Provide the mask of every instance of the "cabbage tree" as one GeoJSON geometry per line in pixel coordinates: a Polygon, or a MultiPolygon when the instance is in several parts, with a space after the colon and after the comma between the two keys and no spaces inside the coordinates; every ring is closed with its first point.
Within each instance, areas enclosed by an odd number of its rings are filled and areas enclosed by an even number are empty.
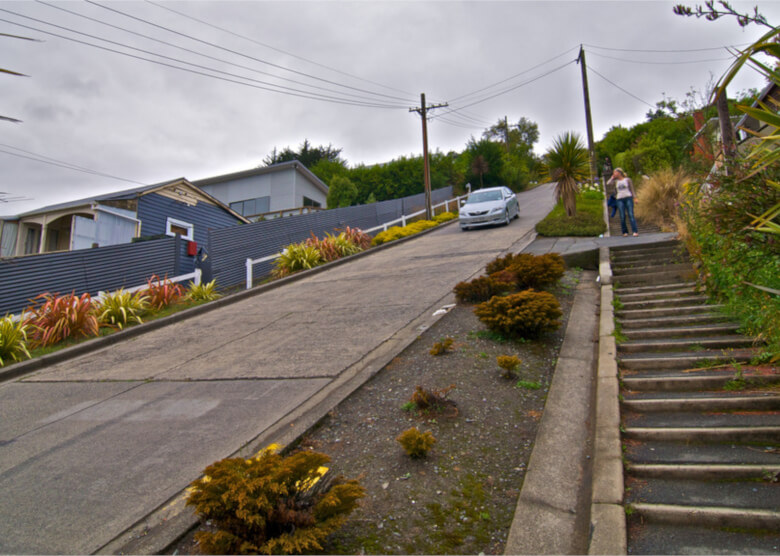
{"type": "Polygon", "coordinates": [[[552,146],[544,156],[543,171],[547,179],[556,182],[555,193],[556,202],[562,202],[568,218],[576,215],[576,197],[579,190],[578,183],[589,177],[589,156],[580,136],[572,132],[565,132],[554,140],[552,146]]]}

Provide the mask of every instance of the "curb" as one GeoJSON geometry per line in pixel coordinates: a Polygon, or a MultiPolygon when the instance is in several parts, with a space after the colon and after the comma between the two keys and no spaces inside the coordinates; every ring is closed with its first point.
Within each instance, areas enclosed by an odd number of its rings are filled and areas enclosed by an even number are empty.
{"type": "Polygon", "coordinates": [[[165,317],[129,327],[107,335],[89,340],[53,353],[5,366],[0,368],[0,383],[11,380],[43,368],[87,354],[123,341],[241,301],[328,270],[427,234],[458,221],[454,219],[413,235],[377,246],[356,254],[333,261],[309,270],[299,272],[272,282],[234,293],[213,301],[175,313],[165,317]]]}
{"type": "Polygon", "coordinates": [[[588,555],[613,554],[625,555],[627,551],[626,517],[623,505],[624,482],[620,432],[619,385],[614,332],[613,287],[611,283],[611,269],[609,259],[609,248],[603,247],[599,249],[601,276],[601,300],[599,330],[599,345],[596,402],[596,425],[591,508],[591,535],[588,555]]]}

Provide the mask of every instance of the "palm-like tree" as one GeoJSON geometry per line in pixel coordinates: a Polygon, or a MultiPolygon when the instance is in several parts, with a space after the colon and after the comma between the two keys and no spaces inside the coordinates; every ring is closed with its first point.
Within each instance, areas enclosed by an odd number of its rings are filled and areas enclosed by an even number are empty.
{"type": "Polygon", "coordinates": [[[576,196],[579,190],[578,183],[589,177],[589,160],[588,153],[582,142],[581,138],[577,133],[565,132],[554,140],[553,145],[545,155],[543,170],[549,180],[556,182],[555,193],[556,201],[562,202],[568,218],[576,215],[576,196]]]}

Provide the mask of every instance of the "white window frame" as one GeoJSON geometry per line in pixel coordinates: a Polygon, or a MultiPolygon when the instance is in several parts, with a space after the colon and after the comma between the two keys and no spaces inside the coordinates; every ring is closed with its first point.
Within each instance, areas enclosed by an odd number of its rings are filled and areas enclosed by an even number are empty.
{"type": "Polygon", "coordinates": [[[194,241],[194,226],[193,224],[182,221],[169,217],[167,217],[166,224],[166,235],[170,236],[174,236],[177,234],[171,230],[171,225],[183,228],[188,230],[187,235],[181,235],[182,239],[185,239],[190,241],[194,241]]]}

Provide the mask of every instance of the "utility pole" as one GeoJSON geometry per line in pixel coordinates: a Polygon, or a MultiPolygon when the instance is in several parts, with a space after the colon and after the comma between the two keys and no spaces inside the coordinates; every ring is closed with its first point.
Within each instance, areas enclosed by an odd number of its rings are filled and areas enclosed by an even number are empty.
{"type": "Polygon", "coordinates": [[[592,121],[589,96],[586,67],[585,54],[582,44],[577,61],[581,66],[583,88],[587,128],[588,144],[590,167],[590,182],[593,183],[596,173],[595,157],[592,121]]]}
{"type": "Polygon", "coordinates": [[[735,142],[735,135],[728,108],[728,103],[725,88],[717,94],[715,105],[716,104],[719,119],[721,135],[721,139],[724,167],[726,171],[726,175],[730,175],[733,171],[732,165],[736,151],[735,142]]]}
{"type": "Polygon", "coordinates": [[[428,151],[427,124],[427,111],[437,108],[443,107],[447,107],[448,103],[426,106],[425,94],[421,92],[421,103],[420,108],[410,108],[409,112],[416,112],[420,114],[422,122],[423,144],[424,180],[426,212],[426,218],[429,220],[433,219],[431,197],[430,170],[428,151]]]}

